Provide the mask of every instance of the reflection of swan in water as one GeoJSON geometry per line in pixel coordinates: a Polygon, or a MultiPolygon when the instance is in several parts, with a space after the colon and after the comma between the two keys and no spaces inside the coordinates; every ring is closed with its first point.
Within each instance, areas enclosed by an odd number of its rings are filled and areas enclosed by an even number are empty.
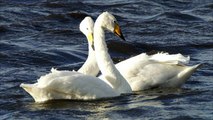
{"type": "MultiPolygon", "coordinates": [[[[38,110],[48,110],[52,109],[63,110],[68,109],[88,111],[95,112],[100,112],[100,111],[105,109],[107,107],[111,105],[111,102],[107,100],[110,100],[110,97],[109,99],[105,100],[107,99],[100,100],[88,101],[88,102],[77,100],[79,101],[75,100],[51,100],[47,102],[43,103],[29,103],[25,105],[25,109],[26,108],[33,111],[38,110]]],[[[114,99],[113,97],[112,99],[114,99]]]]}
{"type": "Polygon", "coordinates": [[[52,69],[50,73],[39,78],[37,83],[31,84],[21,84],[20,86],[25,90],[33,97],[36,102],[43,102],[48,100],[59,99],[81,99],[83,100],[94,99],[112,97],[118,96],[122,93],[131,93],[131,89],[129,85],[122,76],[118,72],[114,72],[116,70],[106,50],[106,46],[104,46],[105,41],[104,40],[104,32],[103,27],[113,32],[115,31],[118,35],[122,36],[120,29],[118,25],[113,22],[117,20],[113,16],[109,14],[103,13],[98,17],[98,21],[95,26],[95,31],[102,30],[101,35],[95,34],[94,38],[95,42],[95,47],[96,51],[97,61],[101,60],[100,64],[98,64],[102,73],[106,76],[105,83],[104,81],[98,78],[73,71],[60,71],[52,69]],[[105,72],[109,67],[110,72],[105,72]],[[109,86],[106,82],[111,83],[109,86]]]}
{"type": "MultiPolygon", "coordinates": [[[[136,91],[148,89],[156,87],[169,88],[174,88],[179,87],[186,82],[186,81],[192,74],[200,65],[189,66],[183,65],[188,63],[190,58],[188,57],[184,57],[183,55],[179,54],[171,54],[173,55],[166,53],[158,53],[150,56],[144,53],[143,53],[136,56],[123,61],[117,64],[116,63],[116,67],[126,80],[127,80],[131,87],[133,91],[136,91]]],[[[99,68],[96,65],[96,60],[94,60],[89,63],[93,65],[92,70],[96,72],[96,74],[99,68]]],[[[91,53],[91,55],[95,56],[94,52],[96,51],[89,50],[91,53]]],[[[105,79],[101,75],[100,78],[105,79]]],[[[92,25],[89,26],[92,27],[92,25]]]]}

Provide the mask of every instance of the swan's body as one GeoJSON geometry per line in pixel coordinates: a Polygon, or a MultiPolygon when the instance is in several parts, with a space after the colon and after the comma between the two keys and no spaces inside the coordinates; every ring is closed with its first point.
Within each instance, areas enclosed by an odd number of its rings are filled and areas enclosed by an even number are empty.
{"type": "MultiPolygon", "coordinates": [[[[159,53],[152,55],[148,55],[145,53],[143,53],[136,56],[130,58],[126,60],[120,62],[115,65],[116,67],[125,79],[127,80],[131,87],[132,91],[137,91],[149,89],[158,87],[159,88],[178,88],[182,86],[192,74],[194,72],[199,68],[201,64],[199,64],[192,66],[190,66],[184,65],[188,63],[190,58],[189,57],[185,57],[180,54],[176,54],[172,55],[167,53],[159,53]]],[[[103,79],[104,75],[102,75],[98,77],[102,79],[103,79]]]]}
{"type": "MultiPolygon", "coordinates": [[[[110,85],[107,83],[112,83],[113,79],[109,78],[105,79],[106,82],[100,79],[93,76],[82,74],[83,73],[88,73],[83,69],[78,71],[80,72],[70,71],[60,71],[53,69],[52,68],[51,73],[50,73],[44,76],[40,77],[35,84],[21,84],[20,86],[25,90],[33,97],[36,102],[42,102],[50,100],[59,99],[76,99],[87,100],[105,98],[118,96],[122,93],[131,92],[131,89],[129,85],[127,89],[125,84],[114,84],[116,85],[110,84],[110,85]],[[121,86],[124,85],[124,87],[121,86]]],[[[122,79],[121,81],[115,79],[116,83],[122,83],[122,79]]],[[[115,74],[111,75],[112,73],[105,74],[113,77],[115,74]]],[[[87,22],[85,21],[89,19],[85,19],[81,22],[87,22]]],[[[104,68],[106,65],[99,70],[105,69],[107,68],[104,68]]],[[[103,62],[107,64],[107,61],[103,62]]],[[[94,40],[98,41],[97,38],[94,40]]],[[[102,59],[105,60],[109,60],[107,59],[102,59]]],[[[96,45],[98,46],[98,44],[94,44],[96,45]]],[[[99,50],[98,47],[96,49],[99,50]]],[[[87,65],[85,68],[87,69],[87,65]]],[[[126,83],[128,85],[127,81],[126,83]]],[[[99,58],[97,61],[98,62],[99,58]]],[[[98,65],[101,66],[103,65],[98,65]]]]}
{"type": "Polygon", "coordinates": [[[183,65],[189,62],[189,57],[185,57],[180,54],[170,55],[166,53],[159,53],[154,55],[148,56],[147,54],[143,53],[141,54],[123,61],[117,64],[116,63],[116,67],[121,73],[128,82],[130,85],[133,91],[138,91],[157,87],[164,88],[175,88],[179,87],[185,83],[186,81],[192,74],[200,65],[200,64],[192,66],[189,66],[183,65]]]}
{"type": "Polygon", "coordinates": [[[26,91],[33,97],[36,102],[44,102],[50,100],[63,99],[84,100],[88,100],[104,98],[119,96],[119,95],[121,95],[111,88],[108,84],[97,78],[89,75],[85,75],[81,73],[73,71],[60,71],[53,69],[52,68],[51,73],[41,77],[40,78],[35,84],[21,84],[21,87],[26,91]]]}
{"type": "MultiPolygon", "coordinates": [[[[138,91],[152,88],[156,87],[171,88],[175,88],[179,87],[185,83],[186,81],[192,74],[200,65],[188,66],[184,65],[189,62],[190,58],[188,57],[184,57],[183,55],[179,54],[171,54],[173,55],[166,53],[159,53],[152,55],[147,55],[143,53],[136,56],[123,61],[115,65],[116,67],[122,75],[128,82],[130,85],[132,90],[134,91],[138,91]]],[[[90,60],[90,65],[92,65],[92,69],[97,74],[92,74],[96,76],[98,74],[99,68],[96,63],[96,60],[92,60],[91,62],[90,60]]],[[[91,54],[92,58],[95,58],[95,51],[89,49],[89,50],[91,54]]],[[[107,73],[112,73],[115,71],[111,71],[109,67],[108,69],[103,70],[107,73]]],[[[103,30],[98,30],[97,34],[102,34],[103,30]]],[[[100,44],[106,48],[106,44],[104,43],[97,43],[100,44]]],[[[100,76],[99,78],[104,79],[104,76],[100,76]]],[[[93,25],[89,26],[93,28],[93,25]]],[[[105,36],[100,36],[103,37],[99,39],[101,39],[105,36]]],[[[107,50],[102,50],[105,51],[107,50]]]]}

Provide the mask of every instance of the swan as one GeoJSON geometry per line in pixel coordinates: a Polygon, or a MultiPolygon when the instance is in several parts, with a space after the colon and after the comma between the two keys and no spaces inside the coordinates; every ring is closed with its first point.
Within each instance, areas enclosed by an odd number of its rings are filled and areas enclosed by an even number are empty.
{"type": "Polygon", "coordinates": [[[107,30],[114,33],[115,34],[122,39],[124,39],[123,35],[116,19],[113,15],[108,12],[104,12],[100,15],[99,15],[95,22],[94,27],[94,37],[95,55],[97,63],[97,64],[103,76],[101,79],[103,80],[111,86],[112,88],[121,93],[131,93],[132,91],[132,90],[128,82],[127,81],[116,68],[109,54],[108,55],[108,51],[105,39],[105,31],[107,30]]]}
{"type": "Polygon", "coordinates": [[[87,16],[89,17],[85,17],[83,21],[80,23],[79,28],[82,33],[87,37],[88,47],[88,55],[87,59],[83,65],[78,71],[78,72],[88,75],[96,76],[99,72],[99,69],[97,69],[98,66],[96,61],[94,49],[93,32],[94,22],[91,17],[87,16]]]}
{"type": "MultiPolygon", "coordinates": [[[[90,100],[95,99],[114,97],[121,95],[123,93],[131,93],[131,88],[125,79],[113,79],[114,77],[121,78],[123,77],[118,75],[114,73],[108,73],[105,75],[105,71],[104,70],[103,75],[108,76],[110,77],[108,79],[106,76],[106,80],[102,80],[96,77],[90,75],[86,75],[82,73],[74,71],[70,71],[62,70],[64,71],[59,71],[53,68],[52,68],[50,73],[40,77],[35,84],[25,84],[23,83],[19,86],[21,87],[32,96],[36,103],[37,102],[44,102],[49,100],[62,99],[90,100]],[[113,83],[114,81],[115,85],[111,84],[109,86],[109,83],[113,83]]],[[[107,55],[107,52],[104,52],[102,48],[101,51],[98,46],[99,46],[97,36],[97,34],[94,39],[98,42],[94,44],[97,51],[96,56],[100,55],[102,57],[106,57],[103,54],[107,55]],[[98,54],[99,49],[101,52],[101,54],[98,54]]],[[[108,65],[104,65],[104,64],[108,63],[106,60],[110,60],[109,61],[109,64],[110,64],[114,65],[110,59],[100,59],[101,60],[103,60],[102,62],[104,67],[100,64],[97,66],[101,66],[101,71],[108,65]]],[[[117,31],[118,28],[115,29],[117,35],[122,35],[121,31],[117,31]]],[[[89,19],[85,19],[81,22],[84,22],[89,19]]],[[[110,26],[112,30],[114,26],[110,26]]],[[[99,21],[97,24],[101,24],[99,21]]],[[[113,71],[114,68],[110,69],[113,71]]],[[[99,59],[98,58],[97,62],[99,61],[99,59]]],[[[103,41],[105,40],[101,40],[99,41],[103,41]]],[[[109,58],[108,55],[107,58],[109,58]]]]}
{"type": "MultiPolygon", "coordinates": [[[[198,64],[193,66],[190,66],[184,65],[189,63],[190,59],[190,57],[185,57],[179,53],[179,54],[158,53],[153,55],[147,55],[146,53],[142,53],[140,54],[120,62],[115,65],[118,70],[121,74],[128,82],[130,84],[131,88],[133,91],[137,91],[149,89],[157,87],[164,88],[176,88],[181,87],[192,74],[194,72],[202,65],[198,64]]],[[[95,76],[98,74],[99,68],[96,63],[96,59],[92,60],[90,64],[93,64],[92,70],[96,72],[95,76]]],[[[91,50],[90,51],[91,47],[89,50],[91,53],[91,57],[92,55],[95,59],[95,51],[91,50]]],[[[90,27],[91,31],[93,27],[93,22],[92,21],[90,27]]],[[[100,75],[99,78],[104,79],[104,76],[100,75]]]]}

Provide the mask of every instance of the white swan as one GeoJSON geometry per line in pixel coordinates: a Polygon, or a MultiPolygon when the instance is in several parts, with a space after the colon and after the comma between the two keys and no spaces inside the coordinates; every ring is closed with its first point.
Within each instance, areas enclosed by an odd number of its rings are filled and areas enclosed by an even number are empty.
{"type": "Polygon", "coordinates": [[[98,66],[99,66],[100,70],[103,75],[102,79],[109,83],[115,90],[120,92],[121,93],[131,93],[132,91],[130,86],[126,80],[120,73],[116,68],[112,61],[110,56],[108,53],[107,44],[106,46],[105,37],[105,30],[107,30],[114,33],[121,38],[124,39],[124,38],[121,31],[116,19],[114,16],[107,12],[103,12],[96,20],[95,24],[94,25],[94,38],[95,54],[98,66]]]}
{"type": "Polygon", "coordinates": [[[79,27],[81,32],[87,37],[88,45],[88,55],[87,59],[83,65],[78,71],[78,72],[88,75],[96,76],[98,74],[99,70],[100,69],[97,69],[98,66],[96,61],[94,48],[93,33],[94,22],[91,17],[85,17],[83,21],[81,22],[79,27]]]}
{"type": "MultiPolygon", "coordinates": [[[[184,57],[183,55],[179,54],[171,54],[173,55],[166,53],[158,53],[150,56],[144,53],[143,53],[136,56],[123,61],[116,64],[116,67],[123,76],[128,82],[130,85],[132,90],[134,91],[138,91],[152,88],[156,87],[169,88],[175,88],[179,87],[185,83],[186,81],[192,74],[197,68],[199,68],[200,64],[192,66],[186,66],[190,59],[188,55],[188,57],[184,57]]],[[[92,70],[94,70],[97,74],[99,70],[96,63],[96,60],[94,60],[89,63],[93,65],[92,70]]],[[[95,57],[95,51],[91,50],[90,49],[91,55],[91,56],[95,57]]],[[[100,76],[101,79],[104,79],[104,76],[100,76]]],[[[91,23],[90,27],[94,27],[92,25],[91,23]]],[[[97,75],[96,73],[95,76],[97,75]]]]}
{"type": "MultiPolygon", "coordinates": [[[[42,102],[55,99],[77,99],[86,100],[103,98],[119,96],[122,93],[127,93],[131,92],[131,89],[127,82],[126,83],[121,80],[117,79],[113,79],[114,76],[116,76],[115,73],[108,73],[105,75],[105,71],[103,71],[103,75],[110,77],[104,80],[107,82],[102,81],[102,80],[93,76],[83,74],[78,72],[72,71],[60,71],[53,69],[52,68],[51,73],[40,77],[41,78],[37,80],[37,83],[31,84],[23,84],[23,82],[20,86],[32,96],[36,102],[42,102]],[[111,84],[111,86],[105,82],[112,83],[115,82],[115,85],[111,84]]],[[[101,54],[98,54],[97,55],[98,51],[96,52],[96,56],[100,55],[102,57],[106,57],[103,54],[107,53],[95,46],[97,50],[101,50],[101,54]]],[[[113,62],[109,59],[99,59],[104,61],[106,61],[102,63],[104,64],[108,62],[105,60],[110,60],[109,63],[113,62]]],[[[93,40],[96,40],[97,42],[95,45],[99,46],[98,42],[97,37],[93,40]]],[[[104,65],[101,70],[105,69],[104,67],[108,65],[104,65]]],[[[96,23],[98,24],[96,25],[100,24],[102,23],[96,23]]],[[[119,76],[118,74],[118,77],[123,78],[119,76]]],[[[101,65],[99,64],[99,66],[103,66],[101,65]]],[[[102,41],[104,40],[99,40],[102,41]]]]}

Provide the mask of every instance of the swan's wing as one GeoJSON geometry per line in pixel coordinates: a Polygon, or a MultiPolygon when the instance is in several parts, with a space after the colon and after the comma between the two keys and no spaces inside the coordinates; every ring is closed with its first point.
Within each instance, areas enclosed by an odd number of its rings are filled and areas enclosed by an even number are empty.
{"type": "MultiPolygon", "coordinates": [[[[176,78],[179,74],[180,73],[185,69],[183,66],[174,65],[159,63],[151,63],[146,65],[143,68],[139,69],[138,68],[137,74],[132,74],[132,76],[128,76],[127,80],[128,80],[129,84],[130,83],[133,90],[134,91],[143,90],[152,88],[162,86],[168,86],[166,85],[173,82],[170,81],[176,81],[172,79],[176,78]]],[[[176,84],[175,82],[172,83],[176,84]]]]}
{"type": "Polygon", "coordinates": [[[167,53],[158,53],[150,56],[145,53],[142,53],[138,55],[130,58],[121,62],[120,61],[117,65],[116,63],[116,67],[121,73],[125,73],[127,77],[129,73],[130,74],[137,74],[138,72],[138,70],[143,69],[144,66],[151,63],[155,63],[170,64],[177,65],[177,64],[181,65],[186,64],[189,62],[190,58],[189,56],[187,57],[182,56],[184,55],[178,54],[173,54],[171,55],[167,53]]]}
{"type": "Polygon", "coordinates": [[[67,71],[65,70],[61,71],[54,69],[52,69],[50,73],[43,76],[39,78],[35,84],[21,84],[20,86],[24,89],[33,97],[36,102],[43,102],[48,100],[57,99],[79,99],[83,100],[94,99],[112,97],[118,96],[120,94],[118,93],[112,89],[113,88],[103,81],[97,78],[92,76],[86,75],[73,71],[67,71]]]}
{"type": "Polygon", "coordinates": [[[148,89],[157,87],[170,88],[179,87],[186,82],[186,81],[192,74],[196,69],[200,67],[200,64],[192,66],[174,65],[170,64],[156,63],[151,63],[144,66],[143,69],[138,69],[137,74],[130,74],[133,76],[128,76],[128,78],[126,78],[131,85],[133,91],[136,91],[148,89]]]}
{"type": "MultiPolygon", "coordinates": [[[[149,56],[144,53],[143,52],[142,54],[132,57],[126,60],[120,62],[115,65],[118,70],[127,81],[129,80],[127,78],[131,77],[132,76],[133,76],[139,72],[138,70],[140,70],[140,68],[143,68],[143,65],[146,64],[147,60],[148,60],[149,56]]],[[[103,80],[110,85],[111,85],[109,81],[105,79],[108,79],[106,78],[107,76],[100,75],[99,78],[103,80]]]]}
{"type": "Polygon", "coordinates": [[[136,56],[130,58],[122,61],[116,64],[116,68],[120,71],[124,72],[127,71],[125,72],[131,71],[129,72],[133,71],[137,71],[137,69],[142,68],[143,68],[144,64],[145,66],[149,60],[149,56],[147,54],[143,53],[141,54],[140,54],[136,56]]]}
{"type": "Polygon", "coordinates": [[[182,85],[191,75],[192,73],[194,73],[189,71],[194,71],[190,67],[183,65],[189,62],[189,57],[184,57],[183,55],[179,54],[170,55],[167,53],[160,53],[153,55],[149,56],[143,53],[141,54],[123,61],[117,64],[116,63],[116,67],[119,71],[129,83],[130,84],[133,91],[135,91],[147,89],[160,86],[165,87],[178,87],[182,85]]]}
{"type": "Polygon", "coordinates": [[[62,76],[69,76],[71,74],[81,74],[79,73],[74,71],[62,70],[58,70],[54,68],[52,68],[50,73],[47,74],[42,76],[37,80],[39,84],[44,86],[47,85],[48,82],[51,82],[51,80],[55,80],[53,79],[58,78],[62,76]]]}
{"type": "Polygon", "coordinates": [[[124,77],[124,78],[128,80],[128,78],[132,78],[130,77],[135,76],[141,71],[139,70],[143,69],[143,67],[150,63],[149,58],[149,56],[147,54],[143,53],[141,54],[140,54],[136,56],[135,56],[123,61],[116,64],[116,67],[119,71],[124,77]]]}
{"type": "Polygon", "coordinates": [[[112,97],[118,96],[119,94],[112,89],[108,84],[99,79],[95,77],[86,75],[71,71],[52,71],[52,72],[42,77],[38,80],[38,83],[32,84],[21,84],[21,88],[22,86],[37,102],[49,100],[54,99],[81,99],[85,100],[90,99],[94,99],[112,97]]]}

